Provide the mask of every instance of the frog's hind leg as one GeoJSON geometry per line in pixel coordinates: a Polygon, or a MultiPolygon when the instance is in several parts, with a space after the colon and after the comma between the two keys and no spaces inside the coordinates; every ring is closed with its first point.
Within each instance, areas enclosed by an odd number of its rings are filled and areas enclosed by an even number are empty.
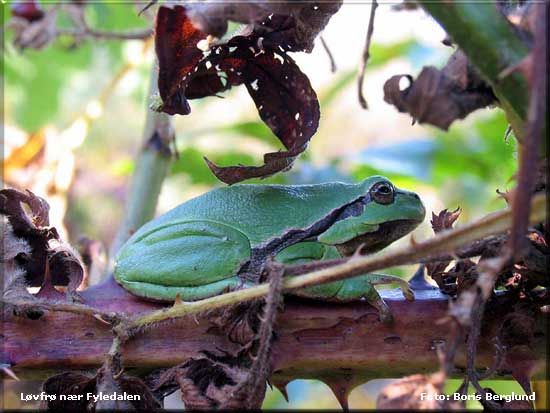
{"type": "Polygon", "coordinates": [[[243,283],[237,275],[240,267],[250,259],[251,250],[248,238],[241,232],[224,224],[210,221],[185,221],[157,228],[144,234],[132,244],[128,245],[118,257],[115,277],[122,286],[138,296],[160,301],[173,301],[178,293],[183,301],[194,301],[220,294],[226,291],[238,288],[243,283]]]}
{"type": "Polygon", "coordinates": [[[253,284],[242,279],[238,276],[235,276],[198,286],[175,286],[156,284],[151,282],[141,281],[124,281],[124,288],[134,294],[149,300],[163,302],[173,302],[178,296],[183,301],[195,301],[204,299],[243,288],[251,287],[253,284]]]}
{"type": "Polygon", "coordinates": [[[167,286],[143,282],[132,282],[130,281],[125,283],[125,288],[132,292],[138,293],[142,296],[156,301],[173,301],[176,296],[179,296],[182,301],[194,301],[204,299],[224,293],[252,286],[244,281],[238,275],[224,279],[199,286],[167,286]]]}

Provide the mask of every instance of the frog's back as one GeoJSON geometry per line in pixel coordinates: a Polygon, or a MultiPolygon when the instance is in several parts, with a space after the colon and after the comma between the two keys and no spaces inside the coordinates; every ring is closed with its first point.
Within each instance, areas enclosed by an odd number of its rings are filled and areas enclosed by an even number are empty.
{"type": "Polygon", "coordinates": [[[147,224],[134,234],[133,239],[147,232],[152,228],[177,222],[206,220],[225,224],[245,233],[253,246],[279,235],[292,228],[305,228],[323,218],[331,211],[351,202],[364,194],[364,186],[360,184],[349,184],[332,182],[313,185],[236,185],[213,190],[186,202],[147,224]]]}

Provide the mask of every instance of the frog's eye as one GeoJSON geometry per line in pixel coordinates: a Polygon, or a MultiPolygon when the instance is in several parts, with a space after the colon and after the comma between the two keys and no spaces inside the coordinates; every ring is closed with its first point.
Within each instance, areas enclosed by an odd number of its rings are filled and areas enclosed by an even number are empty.
{"type": "Polygon", "coordinates": [[[395,191],[393,186],[391,183],[384,181],[375,184],[371,187],[370,191],[370,195],[373,200],[378,203],[385,205],[393,203],[395,196],[395,191]]]}

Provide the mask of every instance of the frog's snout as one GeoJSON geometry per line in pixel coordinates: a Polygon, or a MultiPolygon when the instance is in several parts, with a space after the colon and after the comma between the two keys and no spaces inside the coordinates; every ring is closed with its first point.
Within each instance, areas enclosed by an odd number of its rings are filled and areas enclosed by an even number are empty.
{"type": "Polygon", "coordinates": [[[401,219],[408,219],[413,221],[419,224],[423,221],[426,215],[426,209],[419,195],[414,192],[403,190],[398,190],[398,195],[403,196],[402,201],[400,204],[400,212],[402,215],[401,219]]]}
{"type": "Polygon", "coordinates": [[[417,199],[418,203],[418,220],[419,222],[423,222],[426,215],[426,209],[423,203],[418,194],[414,193],[413,192],[413,196],[417,199]]]}

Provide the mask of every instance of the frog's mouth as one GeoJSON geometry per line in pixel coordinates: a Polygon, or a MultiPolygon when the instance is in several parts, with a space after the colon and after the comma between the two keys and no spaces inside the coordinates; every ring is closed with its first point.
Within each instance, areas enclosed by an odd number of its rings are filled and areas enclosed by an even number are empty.
{"type": "Polygon", "coordinates": [[[335,245],[341,255],[346,256],[352,256],[360,247],[360,253],[363,254],[373,253],[381,250],[393,242],[415,229],[421,222],[417,220],[407,219],[401,219],[387,222],[380,224],[377,231],[366,233],[344,243],[335,245]]]}

